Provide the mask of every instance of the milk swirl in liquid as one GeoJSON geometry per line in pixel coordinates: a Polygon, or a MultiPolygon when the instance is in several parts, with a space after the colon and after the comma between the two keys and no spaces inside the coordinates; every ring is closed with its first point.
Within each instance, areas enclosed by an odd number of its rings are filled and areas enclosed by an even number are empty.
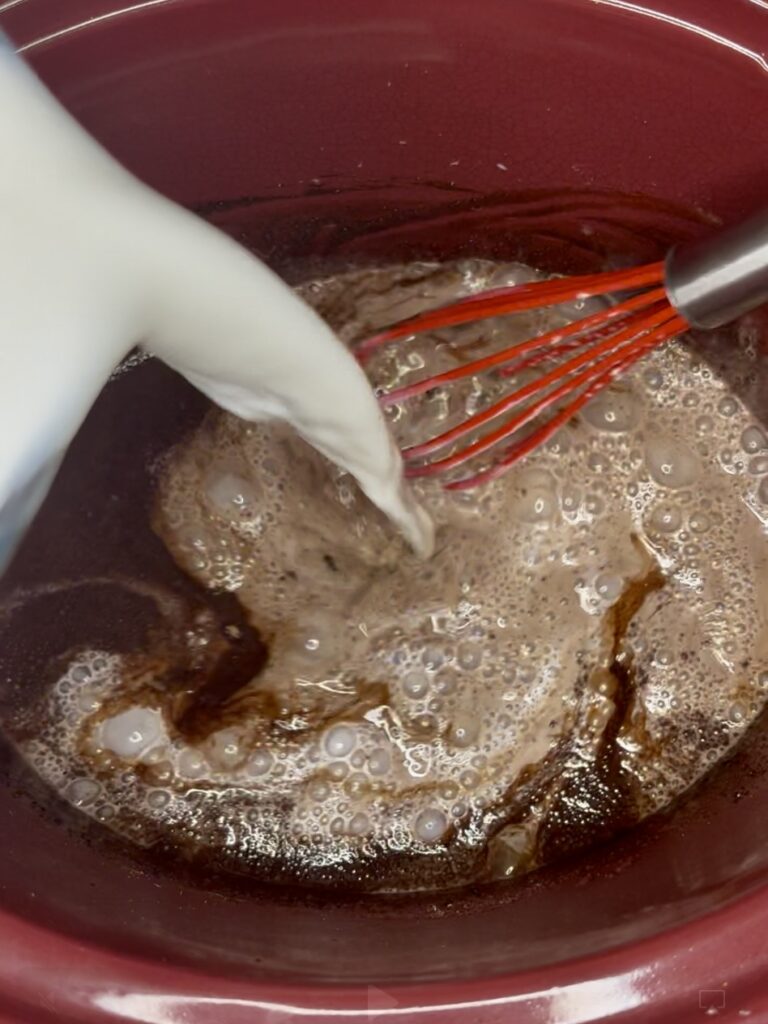
{"type": "MultiPolygon", "coordinates": [[[[207,729],[185,736],[175,727],[156,658],[130,663],[108,651],[82,651],[50,694],[49,720],[68,723],[24,744],[24,755],[68,800],[132,840],[212,853],[226,866],[271,878],[401,889],[457,884],[470,878],[511,876],[547,858],[553,830],[588,838],[604,819],[637,820],[667,805],[724,756],[763,708],[768,689],[765,526],[768,521],[768,439],[746,409],[701,356],[679,341],[656,353],[596,400],[546,447],[500,480],[472,492],[448,494],[435,481],[417,485],[418,496],[437,522],[436,554],[428,563],[417,558],[352,484],[288,430],[213,412],[197,433],[169,454],[158,489],[155,528],[179,564],[207,587],[233,591],[270,650],[266,666],[207,729]]],[[[531,277],[529,268],[470,261],[355,271],[310,282],[299,290],[347,340],[470,291],[531,277]]],[[[459,328],[395,346],[377,356],[369,369],[375,385],[389,388],[583,314],[579,308],[562,308],[459,328]]],[[[430,435],[490,401],[502,384],[484,379],[430,394],[391,411],[391,427],[403,445],[430,435]]],[[[748,376],[756,358],[749,330],[743,329],[729,356],[748,376]]],[[[183,638],[191,647],[211,642],[202,622],[183,638]]]]}

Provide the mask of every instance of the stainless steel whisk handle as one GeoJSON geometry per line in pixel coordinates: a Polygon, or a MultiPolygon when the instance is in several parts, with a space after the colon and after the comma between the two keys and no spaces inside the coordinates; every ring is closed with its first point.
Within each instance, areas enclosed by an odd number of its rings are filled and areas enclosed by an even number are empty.
{"type": "Polygon", "coordinates": [[[768,208],[735,225],[690,245],[673,248],[666,259],[665,284],[670,302],[692,326],[708,329],[719,327],[768,302],[768,208]]]}

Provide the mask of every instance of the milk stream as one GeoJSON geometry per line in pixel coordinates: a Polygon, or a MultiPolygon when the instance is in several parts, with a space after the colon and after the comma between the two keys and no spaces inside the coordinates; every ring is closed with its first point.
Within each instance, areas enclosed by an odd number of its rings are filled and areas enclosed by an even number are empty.
{"type": "Polygon", "coordinates": [[[143,186],[102,150],[58,104],[0,36],[0,203],[4,212],[0,256],[0,569],[43,499],[64,452],[113,368],[137,343],[147,347],[222,407],[249,420],[284,419],[321,453],[354,475],[365,494],[386,513],[422,556],[432,551],[432,524],[404,486],[400,457],[362,370],[322,320],[257,259],[216,230],[143,186]]]}

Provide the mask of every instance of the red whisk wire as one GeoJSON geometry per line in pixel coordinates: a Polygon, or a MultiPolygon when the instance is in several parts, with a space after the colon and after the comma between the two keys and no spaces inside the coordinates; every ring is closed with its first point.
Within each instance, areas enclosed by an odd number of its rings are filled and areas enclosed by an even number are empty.
{"type": "Polygon", "coordinates": [[[445,371],[393,390],[380,396],[382,406],[390,406],[468,378],[494,370],[498,378],[506,378],[541,362],[558,359],[556,366],[437,436],[404,450],[407,477],[431,477],[446,473],[497,448],[533,423],[531,433],[507,446],[492,464],[445,485],[448,490],[465,490],[495,479],[562,428],[580,409],[639,359],[666,341],[688,329],[688,322],[670,305],[664,285],[664,263],[656,263],[644,267],[573,278],[553,279],[476,294],[401,322],[358,344],[356,351],[361,362],[382,345],[426,331],[617,292],[639,292],[599,312],[445,371]],[[422,460],[466,438],[465,446],[429,463],[422,460]],[[503,422],[478,436],[482,428],[503,416],[503,422]],[[509,418],[504,415],[519,406],[524,406],[509,418]]]}
{"type": "MultiPolygon", "coordinates": [[[[656,343],[653,339],[648,339],[647,334],[634,331],[630,340],[616,350],[615,348],[604,358],[597,361],[593,359],[585,370],[575,376],[571,376],[571,370],[560,373],[556,380],[565,378],[559,386],[543,395],[513,418],[466,447],[440,460],[408,470],[408,476],[430,476],[450,470],[489,450],[518,430],[524,427],[557,401],[625,362],[628,357],[638,351],[643,352],[656,343]]],[[[669,311],[662,311],[655,315],[655,326],[663,326],[674,314],[669,311]]],[[[526,398],[545,388],[546,384],[528,391],[526,398]]],[[[563,366],[557,370],[566,370],[563,366]]],[[[519,399],[511,404],[518,404],[519,399]]]]}
{"type": "MultiPolygon", "coordinates": [[[[689,326],[682,317],[674,316],[670,321],[654,331],[652,336],[624,359],[594,378],[588,387],[531,435],[511,447],[503,457],[486,469],[468,477],[449,482],[444,486],[450,490],[463,490],[470,489],[498,478],[515,463],[544,443],[570,420],[578,411],[616,378],[649,352],[667,340],[685,331],[689,326]]],[[[508,423],[507,437],[514,433],[524,425],[524,423],[508,423]]]]}
{"type": "Polygon", "coordinates": [[[639,268],[567,278],[551,279],[530,284],[498,289],[467,297],[449,305],[414,316],[360,342],[355,349],[358,359],[364,362],[374,349],[409,335],[495,316],[521,312],[540,307],[544,307],[579,298],[587,298],[617,292],[661,285],[664,280],[664,264],[660,262],[639,268]]]}
{"type": "MultiPolygon", "coordinates": [[[[541,391],[556,383],[586,364],[594,362],[598,357],[611,352],[664,323],[674,312],[668,304],[658,310],[640,317],[629,327],[622,330],[555,368],[541,377],[530,382],[481,412],[470,417],[462,423],[423,443],[404,450],[403,455],[408,460],[421,458],[449,445],[541,391]]],[[[472,448],[482,443],[478,440],[472,448]]]]}
{"type": "MultiPolygon", "coordinates": [[[[666,294],[664,288],[658,288],[634,297],[614,306],[567,325],[555,329],[482,358],[391,391],[380,397],[380,403],[385,407],[419,395],[440,386],[502,366],[515,360],[526,353],[550,348],[555,355],[568,348],[561,343],[573,338],[572,347],[577,348],[590,343],[595,337],[578,338],[593,328],[651,306],[664,299],[666,294]]],[[[523,366],[514,366],[514,372],[518,372],[523,366]]],[[[543,358],[550,354],[544,353],[543,358]]]]}

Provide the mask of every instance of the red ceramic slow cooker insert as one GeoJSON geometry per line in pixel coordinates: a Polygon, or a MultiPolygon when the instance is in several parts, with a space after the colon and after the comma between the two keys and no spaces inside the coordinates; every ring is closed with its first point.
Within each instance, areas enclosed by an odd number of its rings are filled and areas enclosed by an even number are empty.
{"type": "MultiPolygon", "coordinates": [[[[761,0],[382,0],[373,6],[356,0],[143,0],[12,0],[0,5],[0,23],[63,102],[123,163],[154,187],[212,219],[292,280],[313,270],[381,260],[468,255],[520,258],[565,271],[655,256],[677,239],[700,233],[712,218],[734,219],[764,202],[768,143],[768,5],[761,0]]],[[[145,863],[94,828],[77,823],[4,751],[0,809],[0,1021],[262,1022],[383,1019],[561,1024],[594,1019],[691,1022],[714,1008],[718,1020],[768,1021],[768,817],[768,725],[759,722],[734,757],[672,813],[519,882],[408,899],[301,893],[202,881],[176,864],[145,863]]],[[[106,390],[76,443],[37,523],[2,586],[3,593],[80,572],[101,560],[129,574],[139,564],[129,525],[145,464],[202,416],[206,402],[189,388],[167,403],[162,372],[125,393],[106,390]],[[114,458],[130,437],[136,455],[125,463],[114,458]]],[[[40,605],[5,628],[0,710],[25,697],[8,675],[8,663],[23,656],[43,667],[77,628],[76,613],[53,618],[40,605]]],[[[115,630],[132,609],[115,607],[115,630]]]]}

